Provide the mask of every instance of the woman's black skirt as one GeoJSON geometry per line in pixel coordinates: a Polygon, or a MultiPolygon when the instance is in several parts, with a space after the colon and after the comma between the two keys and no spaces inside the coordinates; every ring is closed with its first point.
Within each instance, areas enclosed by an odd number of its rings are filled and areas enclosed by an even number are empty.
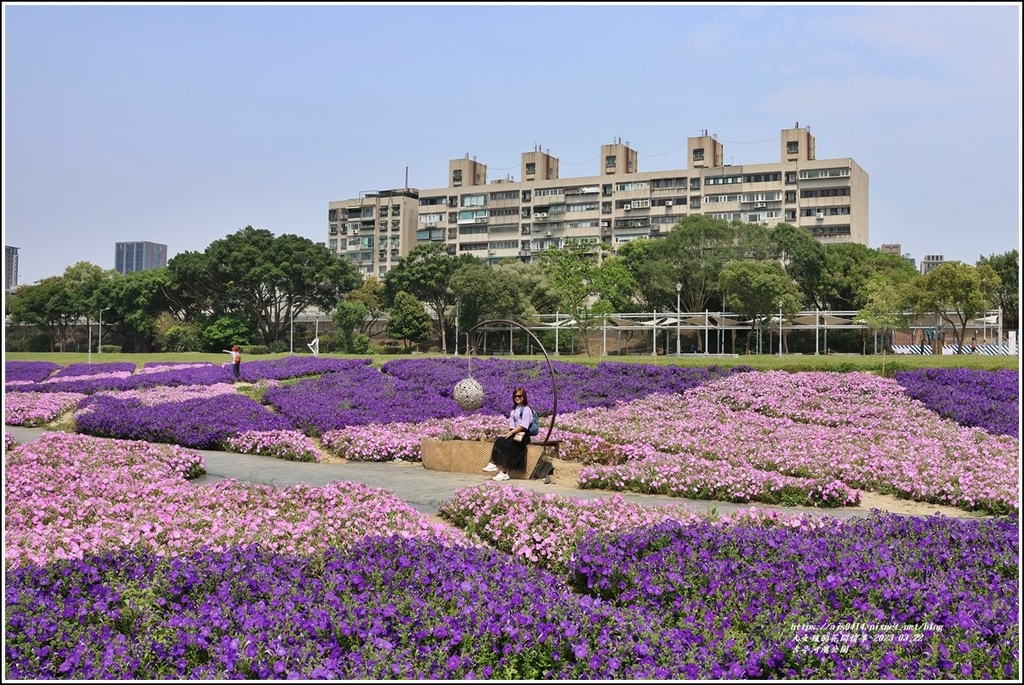
{"type": "Polygon", "coordinates": [[[495,465],[510,470],[520,470],[525,469],[527,445],[529,441],[529,435],[525,433],[522,442],[501,436],[496,439],[492,448],[491,460],[495,465]]]}

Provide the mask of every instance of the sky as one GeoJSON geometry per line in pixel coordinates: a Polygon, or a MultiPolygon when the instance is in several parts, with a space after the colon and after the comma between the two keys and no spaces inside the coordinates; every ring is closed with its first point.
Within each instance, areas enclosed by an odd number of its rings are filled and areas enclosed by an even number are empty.
{"type": "Polygon", "coordinates": [[[973,264],[981,258],[1021,248],[1021,4],[849,4],[533,3],[45,4],[3,3],[3,239],[19,250],[19,284],[34,283],[82,261],[113,269],[116,241],[150,241],[167,245],[168,256],[199,250],[247,226],[327,243],[327,203],[382,189],[446,187],[449,160],[469,155],[488,166],[488,179],[519,178],[520,155],[539,147],[559,159],[561,178],[599,175],[599,146],[621,140],[639,153],[639,171],[686,169],[686,139],[707,131],[723,143],[726,164],[778,163],[781,130],[799,125],[815,136],[817,159],[852,158],[869,176],[869,248],[895,242],[918,263],[932,253],[973,264]]]}

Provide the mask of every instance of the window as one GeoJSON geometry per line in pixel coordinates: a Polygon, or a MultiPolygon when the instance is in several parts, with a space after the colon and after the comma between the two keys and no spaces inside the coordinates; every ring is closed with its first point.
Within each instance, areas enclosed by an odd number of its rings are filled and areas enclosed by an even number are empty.
{"type": "Polygon", "coordinates": [[[659,189],[663,189],[686,188],[686,178],[669,178],[667,179],[657,179],[652,181],[652,188],[656,190],[659,189]]]}
{"type": "Polygon", "coordinates": [[[462,170],[453,170],[453,182],[458,183],[462,182],[462,170]]]}
{"type": "Polygon", "coordinates": [[[617,157],[614,155],[608,155],[605,159],[605,167],[615,167],[617,163],[617,157]]]}
{"type": "Polygon", "coordinates": [[[787,154],[794,154],[799,152],[799,141],[787,141],[787,154]]]}
{"type": "Polygon", "coordinates": [[[695,148],[693,151],[693,161],[703,161],[705,155],[704,148],[695,148]]]}
{"type": "Polygon", "coordinates": [[[564,188],[542,188],[535,191],[535,195],[538,197],[548,197],[564,195],[564,188]]]}
{"type": "Polygon", "coordinates": [[[742,176],[737,175],[735,176],[719,176],[707,177],[705,180],[705,185],[741,184],[744,181],[742,176]]]}
{"type": "Polygon", "coordinates": [[[534,175],[536,172],[536,164],[532,162],[526,164],[525,169],[525,173],[528,175],[534,175]]]}
{"type": "Polygon", "coordinates": [[[804,170],[800,170],[799,175],[800,179],[805,180],[823,178],[850,177],[850,167],[841,167],[839,168],[816,169],[804,170]]]}

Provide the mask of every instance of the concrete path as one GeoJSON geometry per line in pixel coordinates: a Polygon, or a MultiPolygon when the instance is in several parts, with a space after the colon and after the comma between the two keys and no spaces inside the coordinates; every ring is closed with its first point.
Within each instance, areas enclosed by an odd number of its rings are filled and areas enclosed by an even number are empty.
{"type": "MultiPolygon", "coordinates": [[[[585,490],[534,480],[514,480],[498,483],[489,480],[489,474],[473,475],[426,470],[420,463],[404,462],[370,462],[318,463],[296,462],[270,457],[204,450],[197,450],[205,456],[207,474],[191,482],[201,485],[227,479],[279,486],[288,486],[302,483],[317,486],[340,480],[362,483],[394,492],[411,506],[422,513],[436,515],[441,502],[451,498],[456,490],[484,484],[490,487],[517,487],[583,499],[609,498],[617,494],[627,501],[647,505],[685,504],[700,512],[716,511],[720,514],[753,506],[762,510],[775,510],[790,513],[805,513],[843,518],[867,515],[870,510],[858,507],[847,507],[840,509],[824,509],[770,506],[758,503],[739,504],[600,490],[585,490]]],[[[43,434],[45,430],[4,425],[5,431],[10,432],[19,444],[34,440],[43,434]]]]}

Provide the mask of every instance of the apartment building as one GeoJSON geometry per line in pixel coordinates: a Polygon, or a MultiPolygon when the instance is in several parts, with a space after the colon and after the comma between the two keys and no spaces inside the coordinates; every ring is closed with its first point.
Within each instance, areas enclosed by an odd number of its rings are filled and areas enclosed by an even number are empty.
{"type": "Polygon", "coordinates": [[[927,274],[930,271],[944,262],[944,256],[935,254],[936,255],[926,255],[922,260],[920,267],[920,271],[921,275],[927,274]]]}
{"type": "Polygon", "coordinates": [[[167,245],[144,241],[135,242],[115,242],[115,269],[118,273],[123,275],[131,272],[165,267],[167,263],[167,245]]]}
{"type": "Polygon", "coordinates": [[[5,246],[5,263],[4,270],[5,292],[9,292],[15,289],[18,285],[19,265],[18,266],[20,248],[12,246],[5,246]]]}
{"type": "Polygon", "coordinates": [[[724,145],[708,133],[687,139],[687,169],[640,171],[637,152],[620,140],[601,146],[598,175],[560,179],[559,160],[540,148],[521,154],[520,182],[505,178],[488,182],[486,165],[469,156],[449,161],[447,186],[422,190],[409,188],[363,193],[358,198],[328,203],[328,247],[354,262],[364,276],[382,276],[416,245],[442,241],[453,255],[468,253],[494,264],[509,257],[529,261],[540,252],[573,240],[609,244],[614,251],[633,239],[662,237],[686,215],[703,215],[720,219],[773,226],[782,222],[804,227],[822,243],[853,242],[868,245],[868,175],[852,158],[816,160],[814,138],[807,127],[781,130],[780,161],[760,164],[725,165],[724,145]]]}

